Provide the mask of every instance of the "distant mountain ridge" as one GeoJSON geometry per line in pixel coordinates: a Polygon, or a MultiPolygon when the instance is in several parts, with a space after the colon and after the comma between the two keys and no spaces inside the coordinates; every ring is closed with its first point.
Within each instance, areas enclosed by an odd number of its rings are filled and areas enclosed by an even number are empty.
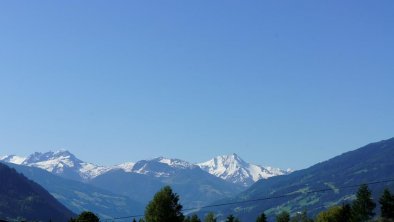
{"type": "Polygon", "coordinates": [[[66,150],[61,150],[55,152],[51,151],[43,153],[36,152],[26,157],[11,155],[0,157],[0,161],[21,165],[37,167],[65,178],[72,179],[85,182],[113,170],[122,170],[131,173],[131,172],[159,177],[165,177],[169,175],[169,172],[157,172],[153,169],[148,170],[144,168],[144,164],[150,161],[158,161],[169,166],[168,170],[179,168],[193,168],[198,167],[211,174],[217,177],[240,186],[247,187],[261,179],[266,179],[270,177],[287,174],[292,170],[284,170],[272,167],[264,167],[257,165],[248,163],[235,154],[219,156],[205,162],[193,164],[183,160],[171,158],[160,157],[149,160],[142,160],[135,163],[128,162],[113,166],[100,166],[90,163],[84,162],[68,151],[66,150]]]}

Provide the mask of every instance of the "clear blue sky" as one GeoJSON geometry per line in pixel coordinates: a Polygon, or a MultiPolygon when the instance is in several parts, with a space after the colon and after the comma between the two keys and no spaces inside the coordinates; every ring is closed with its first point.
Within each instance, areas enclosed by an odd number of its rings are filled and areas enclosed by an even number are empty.
{"type": "Polygon", "coordinates": [[[175,157],[194,162],[204,161],[216,155],[236,152],[247,161],[261,164],[300,169],[371,142],[394,137],[394,1],[179,1],[78,1],[2,1],[0,7],[0,154],[27,155],[34,151],[68,149],[83,160],[106,165],[161,156],[175,157]]]}

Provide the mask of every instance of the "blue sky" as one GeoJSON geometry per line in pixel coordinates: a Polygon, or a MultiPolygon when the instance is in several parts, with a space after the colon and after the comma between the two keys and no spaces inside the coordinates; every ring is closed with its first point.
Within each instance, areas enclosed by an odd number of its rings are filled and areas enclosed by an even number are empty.
{"type": "Polygon", "coordinates": [[[34,151],[68,149],[83,160],[106,165],[161,156],[175,157],[194,162],[203,161],[220,154],[236,153],[248,161],[260,164],[299,169],[369,143],[394,136],[394,1],[381,1],[153,1],[8,1],[0,4],[0,154],[27,155],[34,151]]]}

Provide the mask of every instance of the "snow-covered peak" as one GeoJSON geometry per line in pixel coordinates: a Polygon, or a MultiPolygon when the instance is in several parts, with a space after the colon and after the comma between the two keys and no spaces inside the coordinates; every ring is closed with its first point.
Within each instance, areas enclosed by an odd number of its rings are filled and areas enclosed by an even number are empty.
{"type": "Polygon", "coordinates": [[[188,162],[178,159],[172,159],[163,157],[159,157],[152,160],[153,161],[155,161],[166,164],[167,165],[174,168],[178,168],[182,169],[193,168],[196,166],[188,162]]]}
{"type": "Polygon", "coordinates": [[[135,173],[148,175],[156,177],[168,177],[181,170],[187,170],[197,168],[199,167],[195,165],[185,161],[178,159],[174,159],[162,157],[158,157],[150,160],[143,160],[139,161],[134,164],[132,172],[135,173]]]}
{"type": "Polygon", "coordinates": [[[18,165],[25,161],[26,159],[26,157],[24,157],[13,155],[6,155],[8,156],[4,156],[0,157],[0,161],[9,162],[9,163],[18,164],[18,165]]]}
{"type": "Polygon", "coordinates": [[[234,154],[218,156],[208,161],[201,163],[196,164],[201,168],[211,174],[221,178],[230,182],[240,184],[246,187],[261,179],[265,179],[274,176],[281,175],[289,173],[280,169],[271,167],[267,168],[257,165],[248,163],[242,159],[236,154],[232,153],[234,154]]]}
{"type": "Polygon", "coordinates": [[[57,151],[51,151],[42,153],[40,152],[36,152],[30,155],[26,158],[13,155],[7,156],[1,158],[2,161],[17,164],[34,167],[40,168],[52,173],[68,178],[79,180],[87,180],[110,170],[110,168],[93,165],[95,164],[86,163],[77,158],[70,152],[66,150],[61,150],[57,151]]]}
{"type": "Polygon", "coordinates": [[[56,152],[51,151],[43,153],[39,152],[36,152],[30,155],[24,160],[23,164],[26,165],[34,164],[42,162],[50,162],[55,164],[58,163],[62,163],[70,167],[72,167],[79,163],[83,162],[82,161],[75,157],[73,154],[68,151],[64,150],[59,150],[61,151],[54,151],[56,152]]]}
{"type": "Polygon", "coordinates": [[[68,175],[73,171],[80,170],[82,161],[77,158],[72,154],[68,151],[65,150],[55,151],[55,152],[51,151],[43,153],[39,152],[36,152],[27,157],[25,161],[22,162],[23,165],[31,166],[40,168],[56,174],[64,174],[66,170],[68,175]]]}

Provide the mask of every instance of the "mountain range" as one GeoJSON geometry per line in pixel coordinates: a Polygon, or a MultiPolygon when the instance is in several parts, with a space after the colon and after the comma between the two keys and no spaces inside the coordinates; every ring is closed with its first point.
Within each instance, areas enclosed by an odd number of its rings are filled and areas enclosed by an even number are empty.
{"type": "Polygon", "coordinates": [[[85,162],[79,159],[67,150],[61,150],[55,152],[51,151],[43,153],[36,152],[26,157],[22,157],[14,155],[9,155],[0,157],[0,161],[16,164],[40,168],[65,178],[80,181],[88,181],[111,171],[117,170],[121,170],[127,173],[135,173],[148,175],[156,177],[165,177],[169,175],[169,172],[159,171],[155,169],[149,171],[143,168],[143,164],[151,161],[153,162],[158,161],[169,166],[167,170],[171,169],[197,167],[215,176],[240,186],[247,187],[261,179],[266,179],[270,177],[287,174],[293,171],[289,169],[285,170],[272,167],[263,167],[259,165],[248,163],[240,158],[237,154],[225,155],[216,157],[208,161],[201,163],[193,164],[186,161],[161,157],[150,160],[142,160],[135,163],[128,162],[113,166],[100,166],[90,163],[85,162]]]}
{"type": "Polygon", "coordinates": [[[142,212],[144,207],[159,189],[166,185],[171,185],[176,193],[182,196],[181,203],[187,208],[197,208],[223,198],[229,197],[240,192],[257,180],[270,177],[289,173],[290,172],[274,168],[266,168],[248,163],[235,154],[217,157],[204,163],[194,164],[178,159],[160,157],[149,160],[142,160],[135,163],[129,162],[113,166],[100,166],[82,161],[68,151],[61,150],[56,152],[34,153],[26,157],[11,155],[1,157],[0,161],[4,162],[38,183],[44,187],[61,202],[70,209],[77,213],[87,209],[97,212],[103,217],[111,217],[119,215],[129,215],[136,212],[142,212]]]}

